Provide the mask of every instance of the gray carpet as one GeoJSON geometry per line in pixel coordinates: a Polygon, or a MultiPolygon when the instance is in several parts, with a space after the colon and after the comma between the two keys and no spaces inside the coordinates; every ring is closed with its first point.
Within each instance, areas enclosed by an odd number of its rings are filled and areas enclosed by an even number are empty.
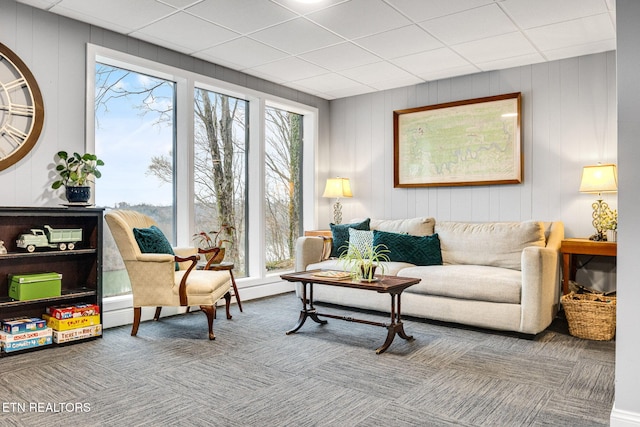
{"type": "MultiPolygon", "coordinates": [[[[567,333],[565,320],[560,319],[533,341],[511,335],[405,318],[405,329],[416,338],[410,342],[397,338],[386,353],[376,356],[374,349],[383,343],[387,331],[379,327],[331,319],[324,327],[309,320],[294,336],[283,334],[296,323],[300,306],[294,293],[243,303],[244,313],[232,306],[233,320],[226,320],[222,309],[214,325],[217,340],[207,341],[205,316],[198,312],[141,324],[138,337],[130,337],[130,327],[106,329],[103,339],[2,358],[0,369],[0,425],[165,426],[500,426],[607,426],[614,393],[614,342],[600,342],[577,339],[567,333]]],[[[386,322],[388,317],[323,306],[323,310],[386,322]]]]}

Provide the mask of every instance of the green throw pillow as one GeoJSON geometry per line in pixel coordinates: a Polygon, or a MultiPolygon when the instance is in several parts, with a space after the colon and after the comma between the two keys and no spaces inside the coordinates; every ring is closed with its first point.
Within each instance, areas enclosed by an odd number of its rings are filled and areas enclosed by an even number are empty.
{"type": "Polygon", "coordinates": [[[390,261],[405,262],[420,266],[437,265],[442,265],[442,258],[440,242],[437,234],[426,236],[417,236],[373,230],[373,246],[383,244],[389,249],[390,253],[388,254],[390,261]]]}
{"type": "Polygon", "coordinates": [[[332,246],[331,257],[339,257],[341,253],[348,249],[349,241],[349,227],[358,230],[370,230],[370,218],[368,218],[359,223],[345,224],[336,224],[330,223],[330,227],[331,229],[333,242],[332,246]]]}
{"type": "MultiPolygon", "coordinates": [[[[148,228],[133,228],[133,233],[137,243],[142,253],[155,253],[175,255],[171,245],[161,230],[157,226],[152,226],[148,228]]],[[[179,271],[179,264],[175,262],[175,270],[179,271]]]]}

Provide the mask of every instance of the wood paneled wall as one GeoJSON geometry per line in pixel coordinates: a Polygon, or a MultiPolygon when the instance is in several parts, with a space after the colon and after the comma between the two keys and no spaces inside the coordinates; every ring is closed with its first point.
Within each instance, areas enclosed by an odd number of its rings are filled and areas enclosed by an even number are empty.
{"type": "MultiPolygon", "coordinates": [[[[587,236],[592,234],[591,205],[596,196],[578,193],[582,166],[599,162],[616,162],[616,84],[615,51],[598,54],[441,80],[418,85],[331,101],[329,163],[327,176],[319,176],[320,183],[330,176],[350,177],[354,197],[343,201],[343,219],[371,216],[377,218],[404,218],[427,215],[440,220],[478,221],[545,220],[560,220],[565,223],[567,236],[587,236]],[[465,187],[411,188],[393,188],[393,111],[401,109],[507,93],[522,92],[524,172],[523,184],[465,187]]],[[[323,228],[332,219],[331,200],[320,200],[318,227],[323,228]]],[[[616,196],[604,196],[612,206],[616,206],[616,196]]]]}

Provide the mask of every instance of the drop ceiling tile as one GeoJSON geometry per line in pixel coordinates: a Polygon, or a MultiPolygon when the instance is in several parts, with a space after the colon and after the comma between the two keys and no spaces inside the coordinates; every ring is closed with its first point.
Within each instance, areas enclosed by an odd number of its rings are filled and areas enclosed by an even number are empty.
{"type": "Polygon", "coordinates": [[[492,4],[486,6],[463,12],[431,20],[421,22],[419,25],[425,29],[431,34],[446,44],[452,45],[474,40],[517,31],[518,29],[513,23],[496,4],[492,4]]]}
{"type": "Polygon", "coordinates": [[[378,62],[380,58],[357,46],[349,42],[345,42],[317,50],[300,55],[299,57],[308,61],[324,67],[333,71],[337,71],[371,63],[378,62]]]}
{"type": "Polygon", "coordinates": [[[334,32],[348,39],[356,38],[373,34],[395,28],[405,26],[411,23],[408,19],[381,0],[350,0],[350,1],[338,4],[332,7],[307,15],[312,20],[334,32]]]}
{"type": "Polygon", "coordinates": [[[291,54],[299,54],[342,42],[345,40],[321,27],[303,18],[299,18],[253,33],[250,37],[256,40],[287,52],[291,54]]]}
{"type": "Polygon", "coordinates": [[[537,0],[533,1],[529,0],[506,0],[500,3],[502,7],[515,21],[520,28],[525,29],[571,20],[581,17],[585,17],[607,12],[607,4],[602,0],[537,0]]]}
{"type": "Polygon", "coordinates": [[[183,9],[185,8],[204,1],[206,0],[155,0],[157,1],[179,9],[183,9]]]}
{"type": "Polygon", "coordinates": [[[446,69],[455,68],[465,66],[470,66],[469,62],[464,59],[460,55],[448,48],[442,48],[394,59],[392,62],[408,72],[416,75],[420,75],[446,69]]]}
{"type": "Polygon", "coordinates": [[[538,63],[545,61],[545,58],[537,52],[520,56],[515,56],[497,60],[479,63],[474,64],[482,71],[488,71],[516,67],[538,63]]]}
{"type": "Polygon", "coordinates": [[[384,90],[414,85],[424,83],[424,80],[415,76],[409,75],[404,77],[400,76],[395,76],[391,78],[385,79],[375,83],[372,83],[371,86],[378,90],[384,90]]]}
{"type": "Polygon", "coordinates": [[[616,50],[616,43],[615,39],[604,40],[566,47],[558,49],[554,49],[542,52],[549,61],[573,57],[592,54],[601,52],[614,51],[616,50]]]}
{"type": "Polygon", "coordinates": [[[355,43],[369,50],[385,59],[391,59],[438,48],[444,45],[430,35],[423,29],[415,25],[411,25],[399,28],[380,33],[355,40],[355,43]]]}
{"type": "Polygon", "coordinates": [[[608,13],[605,13],[597,15],[573,20],[560,23],[533,28],[525,31],[530,40],[542,51],[546,51],[611,39],[615,39],[615,32],[608,13]]]}
{"type": "Polygon", "coordinates": [[[360,86],[349,88],[332,90],[326,93],[330,97],[327,99],[335,99],[359,95],[374,92],[377,90],[375,88],[363,85],[360,86]]]}
{"type": "Polygon", "coordinates": [[[327,73],[327,70],[298,58],[293,57],[289,57],[280,60],[250,68],[248,71],[254,71],[264,75],[269,75],[283,82],[288,82],[301,80],[327,73]]]}
{"type": "MultiPolygon", "coordinates": [[[[287,57],[288,54],[246,37],[241,37],[204,50],[198,53],[199,57],[207,58],[213,62],[225,61],[235,65],[236,69],[250,68],[287,57]]],[[[220,64],[225,65],[229,66],[229,64],[220,64]]]]}
{"type": "MultiPolygon", "coordinates": [[[[326,74],[320,75],[309,78],[291,82],[291,86],[306,90],[316,90],[325,93],[353,88],[359,88],[365,85],[358,83],[353,80],[335,73],[328,73],[326,74]]],[[[368,89],[371,90],[370,86],[368,89]]]]}
{"type": "Polygon", "coordinates": [[[43,9],[47,9],[52,6],[61,1],[59,0],[18,0],[20,3],[32,6],[43,9]]]}
{"type": "Polygon", "coordinates": [[[181,51],[185,51],[192,53],[214,45],[228,41],[239,36],[239,34],[226,29],[183,12],[179,12],[168,17],[155,22],[133,33],[132,36],[143,38],[147,40],[152,40],[161,45],[165,45],[169,43],[173,45],[182,47],[181,51]],[[167,31],[167,28],[180,28],[180,31],[167,31]]]}
{"type": "Polygon", "coordinates": [[[186,11],[207,20],[226,27],[232,30],[245,34],[283,22],[298,16],[296,14],[284,8],[277,4],[263,0],[206,0],[187,9],[186,11]]]}
{"type": "Polygon", "coordinates": [[[324,9],[333,5],[344,1],[346,0],[323,0],[319,2],[311,3],[303,3],[296,0],[270,0],[276,3],[281,5],[284,7],[302,15],[311,13],[319,10],[324,9]]]}
{"type": "Polygon", "coordinates": [[[482,39],[452,46],[452,49],[472,63],[484,63],[512,57],[538,53],[532,44],[519,32],[510,33],[482,39]]]}
{"type": "Polygon", "coordinates": [[[127,33],[177,11],[176,9],[153,0],[111,0],[107,2],[103,0],[64,0],[53,7],[50,11],[59,14],[106,28],[127,33]]]}
{"type": "Polygon", "coordinates": [[[428,1],[404,0],[388,0],[386,1],[395,7],[415,22],[418,22],[448,15],[475,8],[493,3],[494,0],[432,0],[428,1]]]}
{"type": "Polygon", "coordinates": [[[465,66],[454,67],[436,70],[431,71],[420,74],[419,77],[426,81],[433,81],[443,79],[451,78],[457,76],[473,74],[481,71],[476,67],[472,65],[463,65],[465,66]]]}
{"type": "Polygon", "coordinates": [[[366,85],[372,85],[385,81],[392,80],[416,78],[414,76],[402,69],[394,65],[387,62],[378,62],[376,63],[370,64],[341,71],[340,74],[366,85]]]}

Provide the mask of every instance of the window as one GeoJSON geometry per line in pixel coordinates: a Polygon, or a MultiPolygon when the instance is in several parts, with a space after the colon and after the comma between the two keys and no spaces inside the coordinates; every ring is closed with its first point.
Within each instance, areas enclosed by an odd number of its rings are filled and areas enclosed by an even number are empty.
{"type": "Polygon", "coordinates": [[[265,262],[267,271],[292,270],[294,262],[295,243],[301,232],[302,217],[301,206],[303,116],[281,109],[266,106],[265,113],[265,240],[266,249],[265,254],[266,258],[265,262]]]}
{"type": "MultiPolygon", "coordinates": [[[[151,216],[169,239],[174,240],[175,219],[174,214],[174,163],[172,155],[175,146],[174,107],[175,86],[173,82],[105,64],[95,63],[95,153],[106,162],[101,169],[103,176],[97,183],[96,206],[135,210],[151,216]]],[[[105,297],[130,293],[130,285],[124,265],[107,226],[105,233],[103,268],[103,293],[105,297]]]]}
{"type": "MultiPolygon", "coordinates": [[[[302,184],[306,193],[315,193],[314,166],[315,141],[317,133],[317,110],[311,107],[181,69],[89,44],[88,51],[88,94],[95,96],[87,104],[88,117],[94,118],[88,125],[87,151],[94,152],[105,161],[101,178],[96,181],[95,196],[97,205],[109,208],[126,208],[140,211],[155,218],[171,242],[179,246],[195,246],[194,233],[219,229],[228,224],[233,226],[232,233],[221,236],[233,242],[227,259],[235,263],[234,273],[240,288],[255,288],[256,296],[268,295],[270,289],[261,285],[280,282],[276,271],[292,268],[293,243],[301,231],[302,211],[311,219],[315,211],[314,204],[302,207],[302,184]]],[[[127,275],[115,245],[105,226],[104,261],[104,278],[105,312],[127,308],[130,300],[127,275]]]]}
{"type": "Polygon", "coordinates": [[[194,168],[193,172],[194,190],[194,212],[196,232],[222,231],[219,238],[227,241],[222,244],[226,251],[225,260],[235,262],[234,273],[238,278],[244,276],[246,271],[245,261],[246,175],[246,154],[248,139],[247,112],[248,102],[237,98],[196,87],[194,94],[194,168]]]}

